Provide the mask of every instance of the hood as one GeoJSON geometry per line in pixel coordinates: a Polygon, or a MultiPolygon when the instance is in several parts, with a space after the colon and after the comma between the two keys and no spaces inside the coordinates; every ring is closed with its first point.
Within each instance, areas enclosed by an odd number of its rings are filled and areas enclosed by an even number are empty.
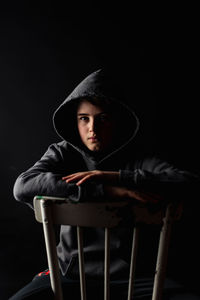
{"type": "Polygon", "coordinates": [[[118,111],[121,111],[118,119],[119,127],[118,125],[119,130],[117,134],[119,138],[118,141],[119,141],[115,147],[116,148],[111,151],[114,152],[125,146],[127,144],[134,138],[138,130],[139,126],[139,122],[137,117],[134,111],[126,104],[124,95],[120,88],[119,82],[108,72],[101,69],[94,72],[85,78],[72,92],[57,109],[53,116],[53,122],[55,130],[60,137],[69,143],[75,148],[80,151],[84,151],[84,147],[81,142],[79,136],[76,123],[76,109],[78,101],[82,98],[89,98],[108,99],[111,101],[113,108],[118,107],[118,111]]]}

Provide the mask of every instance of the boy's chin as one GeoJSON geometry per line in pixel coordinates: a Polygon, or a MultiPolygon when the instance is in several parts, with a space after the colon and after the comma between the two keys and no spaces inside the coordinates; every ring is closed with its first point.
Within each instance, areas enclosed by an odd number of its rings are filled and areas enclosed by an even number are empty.
{"type": "Polygon", "coordinates": [[[100,152],[104,151],[104,147],[99,143],[91,145],[87,145],[87,148],[92,152],[100,152]]]}
{"type": "Polygon", "coordinates": [[[97,146],[93,146],[95,147],[88,147],[89,150],[93,152],[98,152],[102,151],[101,147],[97,146]]]}

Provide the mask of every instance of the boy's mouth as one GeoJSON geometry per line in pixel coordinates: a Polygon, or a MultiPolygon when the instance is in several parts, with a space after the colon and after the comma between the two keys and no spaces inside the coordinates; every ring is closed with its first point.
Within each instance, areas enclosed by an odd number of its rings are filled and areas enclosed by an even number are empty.
{"type": "Polygon", "coordinates": [[[95,136],[87,138],[93,142],[96,142],[100,140],[96,137],[98,136],[95,136]]]}

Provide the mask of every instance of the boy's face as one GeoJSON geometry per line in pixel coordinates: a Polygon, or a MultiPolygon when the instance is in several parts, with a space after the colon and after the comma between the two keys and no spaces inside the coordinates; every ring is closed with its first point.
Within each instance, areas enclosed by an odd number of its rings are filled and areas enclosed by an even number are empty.
{"type": "Polygon", "coordinates": [[[89,150],[94,151],[103,151],[107,149],[111,144],[113,140],[114,132],[114,122],[109,114],[102,109],[101,107],[94,105],[87,100],[83,100],[79,105],[77,111],[77,122],[79,134],[82,142],[89,150]]]}

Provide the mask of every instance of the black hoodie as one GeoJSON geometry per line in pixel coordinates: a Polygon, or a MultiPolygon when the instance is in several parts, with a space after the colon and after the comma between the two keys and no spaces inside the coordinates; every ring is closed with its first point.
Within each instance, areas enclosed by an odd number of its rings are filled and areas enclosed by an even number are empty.
{"type": "MultiPolygon", "coordinates": [[[[98,70],[84,79],[65,100],[54,113],[53,119],[55,130],[63,141],[50,145],[47,151],[35,165],[25,172],[20,175],[16,181],[14,188],[14,195],[17,200],[24,202],[32,206],[32,202],[35,195],[42,195],[68,197],[74,201],[101,200],[105,198],[104,187],[103,183],[91,182],[78,186],[74,183],[66,183],[61,177],[80,171],[95,170],[120,171],[119,182],[120,185],[135,189],[140,189],[163,194],[166,198],[171,197],[175,198],[179,195],[183,195],[187,187],[194,183],[199,182],[199,178],[187,171],[180,170],[168,163],[156,157],[144,157],[138,156],[134,150],[134,139],[139,127],[139,122],[135,113],[124,101],[123,92],[120,90],[117,82],[111,80],[107,73],[102,70],[98,70]],[[76,113],[77,101],[82,98],[89,98],[108,99],[112,102],[113,110],[117,108],[120,114],[118,133],[118,141],[109,152],[96,154],[90,151],[81,143],[77,129],[76,120],[76,113]]],[[[74,276],[78,273],[77,252],[74,229],[68,226],[61,226],[60,235],[60,241],[57,248],[61,271],[65,275],[74,276]]],[[[103,264],[100,258],[103,257],[103,232],[99,228],[98,230],[90,229],[87,232],[84,242],[84,250],[86,257],[86,275],[100,277],[103,275],[103,264]]],[[[117,233],[113,232],[111,243],[112,260],[111,263],[111,276],[116,277],[127,274],[128,266],[126,262],[127,252],[127,248],[131,241],[131,237],[121,229],[117,233]]]]}

